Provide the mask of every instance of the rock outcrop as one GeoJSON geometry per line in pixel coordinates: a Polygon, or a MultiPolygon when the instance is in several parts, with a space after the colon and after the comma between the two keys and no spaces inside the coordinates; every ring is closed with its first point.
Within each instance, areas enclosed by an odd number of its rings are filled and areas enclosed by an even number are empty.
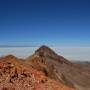
{"type": "Polygon", "coordinates": [[[39,71],[31,66],[31,65],[26,64],[26,62],[11,55],[10,55],[0,58],[0,90],[75,90],[75,89],[68,87],[65,85],[61,83],[51,79],[45,75],[46,74],[41,71],[39,71]]]}

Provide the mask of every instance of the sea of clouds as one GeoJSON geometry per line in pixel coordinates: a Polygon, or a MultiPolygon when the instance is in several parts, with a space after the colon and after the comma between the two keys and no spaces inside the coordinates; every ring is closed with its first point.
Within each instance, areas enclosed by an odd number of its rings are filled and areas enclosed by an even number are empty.
{"type": "MultiPolygon", "coordinates": [[[[86,61],[90,61],[90,47],[51,47],[54,51],[60,55],[61,55],[70,60],[77,60],[86,61]]],[[[40,47],[2,47],[4,48],[0,48],[0,55],[1,57],[7,55],[12,54],[18,57],[22,58],[26,58],[31,55],[36,51],[34,50],[36,50],[40,47]]]]}

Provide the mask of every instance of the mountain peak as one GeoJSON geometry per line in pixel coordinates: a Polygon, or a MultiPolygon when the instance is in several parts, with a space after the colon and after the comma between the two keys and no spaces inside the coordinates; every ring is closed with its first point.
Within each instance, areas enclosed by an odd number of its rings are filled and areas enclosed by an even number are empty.
{"type": "Polygon", "coordinates": [[[36,50],[35,55],[38,55],[42,57],[46,57],[53,58],[53,60],[55,60],[59,62],[71,63],[69,61],[64,58],[64,57],[59,55],[52,50],[52,49],[45,45],[41,46],[40,48],[36,50]]]}
{"type": "Polygon", "coordinates": [[[48,48],[48,46],[44,45],[43,45],[39,48],[48,48]]]}
{"type": "Polygon", "coordinates": [[[44,45],[43,45],[37,50],[50,50],[50,48],[48,46],[44,45]]]}
{"type": "Polygon", "coordinates": [[[45,55],[43,56],[49,55],[47,56],[57,55],[52,49],[45,45],[42,45],[38,50],[37,49],[35,53],[40,55],[41,54],[45,55]]]}

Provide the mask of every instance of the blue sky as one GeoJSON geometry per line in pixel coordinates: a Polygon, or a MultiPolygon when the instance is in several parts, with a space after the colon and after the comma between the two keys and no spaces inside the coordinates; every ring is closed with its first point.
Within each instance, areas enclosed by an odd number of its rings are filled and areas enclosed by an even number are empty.
{"type": "Polygon", "coordinates": [[[40,45],[44,44],[48,45],[71,46],[90,46],[90,1],[88,0],[0,0],[0,45],[40,45]]]}

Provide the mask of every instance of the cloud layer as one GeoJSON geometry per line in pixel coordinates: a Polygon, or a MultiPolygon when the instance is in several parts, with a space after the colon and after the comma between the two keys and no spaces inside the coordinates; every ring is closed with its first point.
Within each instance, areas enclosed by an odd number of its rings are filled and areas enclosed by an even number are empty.
{"type": "MultiPolygon", "coordinates": [[[[90,61],[90,47],[51,47],[52,49],[60,55],[61,55],[68,59],[73,60],[89,61],[90,61]]],[[[12,48],[0,48],[0,56],[9,55],[7,54],[12,54],[21,58],[25,58],[33,54],[34,52],[38,47],[14,47],[12,48]]]]}

